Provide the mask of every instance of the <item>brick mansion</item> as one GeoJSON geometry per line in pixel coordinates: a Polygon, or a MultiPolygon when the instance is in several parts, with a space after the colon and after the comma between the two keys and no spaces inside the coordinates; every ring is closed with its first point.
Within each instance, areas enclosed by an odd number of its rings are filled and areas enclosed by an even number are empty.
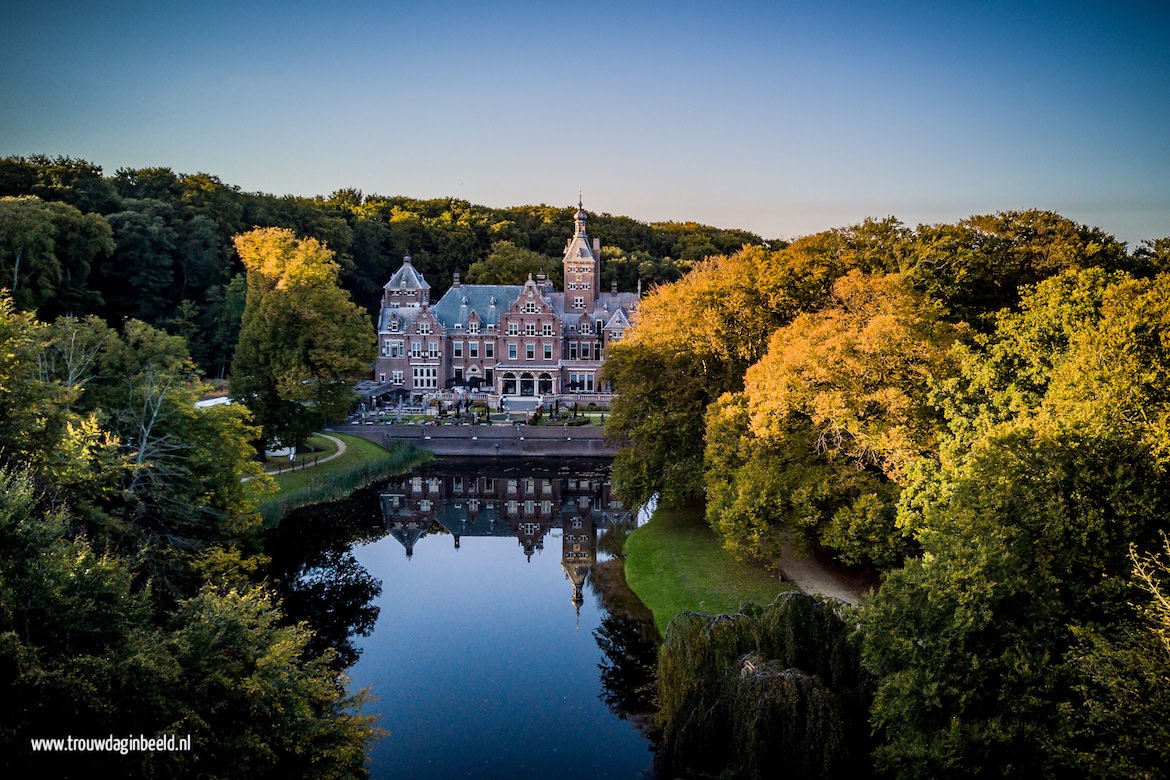
{"type": "Polygon", "coordinates": [[[568,239],[563,258],[564,291],[556,291],[551,281],[541,275],[516,285],[461,284],[457,273],[449,290],[435,304],[430,301],[430,286],[407,257],[385,285],[378,324],[379,353],[374,368],[375,396],[418,396],[453,387],[469,387],[506,399],[551,401],[563,397],[609,397],[610,389],[599,377],[609,345],[621,339],[639,302],[638,292],[600,291],[601,265],[600,242],[586,234],[586,215],[579,203],[572,237],[568,239]]]}

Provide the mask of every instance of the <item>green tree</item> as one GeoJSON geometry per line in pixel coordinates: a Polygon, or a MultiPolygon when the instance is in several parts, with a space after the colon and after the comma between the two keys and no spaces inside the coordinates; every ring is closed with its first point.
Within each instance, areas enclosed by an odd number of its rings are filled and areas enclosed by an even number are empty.
{"type": "Polygon", "coordinates": [[[871,718],[880,742],[874,754],[878,770],[900,777],[930,777],[981,774],[1053,776],[1069,772],[1064,755],[1069,734],[1062,724],[1061,711],[1084,706],[1071,687],[1076,677],[1075,638],[1079,629],[1126,625],[1132,589],[1126,545],[1149,546],[1170,505],[1162,470],[1138,445],[1119,437],[1104,439],[1067,432],[1049,434],[1023,423],[1003,428],[907,491],[902,508],[913,513],[924,554],[889,576],[866,612],[865,664],[879,680],[871,718]]]}
{"type": "Polygon", "coordinates": [[[1064,271],[1094,267],[1109,271],[1118,270],[1130,264],[1123,244],[1099,229],[1087,227],[1048,211],[1029,210],[1001,212],[994,215],[972,216],[953,225],[920,226],[913,238],[906,269],[914,284],[949,307],[954,318],[980,324],[990,313],[1017,304],[1022,289],[1064,271]]]}
{"type": "Polygon", "coordinates": [[[128,201],[124,202],[128,209],[109,216],[117,247],[112,257],[101,265],[101,291],[109,306],[107,316],[116,319],[129,317],[157,323],[168,312],[173,300],[174,274],[174,255],[179,239],[174,224],[174,208],[162,201],[128,201]]]}
{"type": "Polygon", "coordinates": [[[746,606],[738,615],[681,614],[671,622],[659,659],[659,711],[655,720],[662,733],[656,759],[662,776],[764,778],[790,772],[801,777],[855,777],[867,775],[868,749],[864,728],[870,693],[869,680],[860,667],[857,638],[846,609],[828,600],[789,592],[767,607],[746,606]]]}
{"type": "Polygon", "coordinates": [[[633,501],[643,501],[657,491],[667,501],[698,495],[702,489],[702,427],[706,406],[722,393],[741,389],[744,370],[764,353],[771,330],[794,315],[796,304],[787,294],[774,256],[756,246],[727,257],[716,257],[699,264],[676,283],[655,288],[639,304],[633,328],[608,349],[604,373],[618,392],[606,428],[622,445],[614,463],[614,476],[622,493],[633,501]]]}
{"type": "Polygon", "coordinates": [[[1163,536],[1160,554],[1141,554],[1131,549],[1135,578],[1142,592],[1143,601],[1136,603],[1141,619],[1117,632],[1081,627],[1074,633],[1076,643],[1070,657],[1075,673],[1074,690],[1078,698],[1076,705],[1062,708],[1062,715],[1072,736],[1066,748],[1068,762],[1080,776],[1098,778],[1151,778],[1159,776],[1170,762],[1170,687],[1165,683],[1170,677],[1170,540],[1163,536]]]}
{"type": "Polygon", "coordinates": [[[561,269],[559,263],[544,255],[518,246],[509,241],[504,240],[495,243],[487,257],[470,265],[466,273],[466,282],[477,284],[521,284],[530,276],[534,278],[543,273],[559,287],[561,283],[561,269]]]}
{"type": "Polygon", "coordinates": [[[254,230],[236,237],[236,248],[247,269],[247,298],[231,378],[231,392],[252,410],[266,440],[299,443],[323,420],[343,415],[352,404],[351,382],[367,373],[374,346],[374,333],[368,317],[337,284],[339,268],[330,251],[316,239],[297,239],[290,230],[271,228],[254,230]]]}
{"type": "Polygon", "coordinates": [[[53,295],[62,275],[62,269],[56,256],[54,240],[56,233],[51,210],[38,197],[0,198],[0,283],[8,289],[19,307],[28,310],[34,310],[44,301],[53,295]]]}

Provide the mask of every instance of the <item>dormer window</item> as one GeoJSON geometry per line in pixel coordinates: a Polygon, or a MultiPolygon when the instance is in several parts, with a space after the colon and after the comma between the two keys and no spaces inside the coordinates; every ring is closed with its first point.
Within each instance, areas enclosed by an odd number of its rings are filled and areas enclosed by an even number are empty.
{"type": "Polygon", "coordinates": [[[479,322],[475,321],[468,322],[468,332],[474,335],[479,333],[479,322]]]}

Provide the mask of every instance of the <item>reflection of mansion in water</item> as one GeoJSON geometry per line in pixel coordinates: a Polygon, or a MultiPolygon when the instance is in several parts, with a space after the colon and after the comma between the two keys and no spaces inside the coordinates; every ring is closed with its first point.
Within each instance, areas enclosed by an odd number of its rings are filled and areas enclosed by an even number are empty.
{"type": "Polygon", "coordinates": [[[631,520],[631,512],[611,494],[609,480],[599,477],[556,477],[546,473],[498,477],[458,474],[414,475],[388,487],[381,495],[381,508],[388,532],[404,546],[407,557],[411,557],[418,542],[430,533],[449,533],[457,550],[463,537],[514,537],[525,556],[530,560],[534,552],[543,550],[545,539],[553,529],[562,529],[562,566],[573,587],[572,602],[580,609],[586,576],[596,561],[597,531],[614,523],[631,520]]]}

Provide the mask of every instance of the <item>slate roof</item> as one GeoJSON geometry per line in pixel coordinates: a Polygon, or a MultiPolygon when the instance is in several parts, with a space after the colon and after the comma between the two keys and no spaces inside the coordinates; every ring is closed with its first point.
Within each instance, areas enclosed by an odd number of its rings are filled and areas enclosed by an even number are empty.
{"type": "Polygon", "coordinates": [[[410,307],[395,308],[383,307],[378,327],[379,333],[391,333],[390,320],[393,318],[398,320],[399,326],[396,333],[401,334],[405,334],[407,325],[422,313],[422,308],[410,307]]]}
{"type": "Polygon", "coordinates": [[[402,265],[384,286],[384,289],[430,289],[430,286],[412,264],[409,255],[404,260],[402,265]]]}
{"type": "Polygon", "coordinates": [[[449,332],[458,324],[466,331],[466,324],[472,311],[478,312],[482,328],[498,324],[502,315],[507,309],[520,295],[523,289],[523,285],[485,285],[471,284],[450,288],[438,302],[430,310],[449,332]]]}

